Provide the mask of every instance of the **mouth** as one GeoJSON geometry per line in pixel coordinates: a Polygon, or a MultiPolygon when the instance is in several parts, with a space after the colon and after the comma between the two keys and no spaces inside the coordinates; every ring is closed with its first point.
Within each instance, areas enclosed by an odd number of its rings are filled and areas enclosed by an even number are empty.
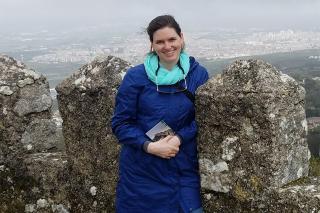
{"type": "Polygon", "coordinates": [[[171,51],[165,52],[163,53],[167,56],[171,56],[175,54],[175,50],[173,50],[171,51]]]}

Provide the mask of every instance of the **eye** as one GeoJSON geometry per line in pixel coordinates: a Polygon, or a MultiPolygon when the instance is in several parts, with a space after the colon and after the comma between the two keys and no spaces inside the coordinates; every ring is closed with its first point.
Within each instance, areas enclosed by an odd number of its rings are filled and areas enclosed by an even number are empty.
{"type": "Polygon", "coordinates": [[[164,41],[160,40],[159,40],[154,43],[156,44],[160,44],[164,43],[164,41]]]}
{"type": "Polygon", "coordinates": [[[172,41],[170,42],[175,41],[177,40],[177,39],[173,37],[174,38],[170,38],[169,41],[172,41]]]}

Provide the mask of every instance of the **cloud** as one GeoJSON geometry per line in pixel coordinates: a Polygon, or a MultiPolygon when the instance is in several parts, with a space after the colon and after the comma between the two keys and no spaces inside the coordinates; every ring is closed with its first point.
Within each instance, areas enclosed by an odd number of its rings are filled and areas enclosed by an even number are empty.
{"type": "Polygon", "coordinates": [[[0,9],[0,23],[2,30],[9,29],[15,29],[17,30],[39,28],[70,28],[80,26],[86,26],[107,24],[124,26],[126,23],[129,27],[146,26],[149,21],[157,15],[166,14],[173,14],[183,27],[190,28],[236,27],[255,27],[259,26],[264,27],[319,27],[320,14],[317,9],[320,8],[320,1],[316,0],[244,0],[240,1],[232,0],[165,0],[158,1],[142,0],[137,1],[127,0],[30,0],[11,0],[9,1],[2,1],[0,9]]]}

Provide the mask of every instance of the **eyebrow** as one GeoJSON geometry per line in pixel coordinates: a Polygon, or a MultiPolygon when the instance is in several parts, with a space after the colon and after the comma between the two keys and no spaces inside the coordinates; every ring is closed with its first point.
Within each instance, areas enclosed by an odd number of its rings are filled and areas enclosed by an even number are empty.
{"type": "MultiPolygon", "coordinates": [[[[166,40],[176,39],[178,37],[176,36],[171,36],[173,37],[170,37],[166,40]]],[[[157,42],[165,40],[166,39],[159,39],[157,40],[154,41],[157,42]]]]}

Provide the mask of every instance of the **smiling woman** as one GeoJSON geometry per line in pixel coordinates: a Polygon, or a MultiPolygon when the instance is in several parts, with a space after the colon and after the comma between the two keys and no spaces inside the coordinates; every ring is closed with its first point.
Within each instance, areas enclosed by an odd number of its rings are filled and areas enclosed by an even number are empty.
{"type": "Polygon", "coordinates": [[[117,212],[133,213],[146,212],[160,213],[202,212],[200,193],[200,180],[198,166],[196,137],[197,133],[197,125],[195,119],[194,96],[197,88],[208,80],[208,72],[193,57],[189,57],[184,50],[184,38],[179,25],[171,15],[157,16],[151,21],[147,29],[150,40],[151,49],[145,58],[144,63],[129,69],[126,74],[117,93],[114,115],[112,119],[112,129],[122,147],[120,155],[120,165],[119,180],[117,188],[116,207],[117,212]],[[147,137],[146,132],[154,132],[161,136],[156,139],[147,137]],[[159,130],[159,124],[169,131],[165,134],[159,130]]]}
{"type": "Polygon", "coordinates": [[[153,36],[152,47],[152,48],[156,53],[159,56],[160,62],[166,69],[170,71],[177,63],[178,62],[180,53],[183,47],[183,35],[182,33],[178,34],[177,33],[174,29],[169,27],[165,27],[156,31],[153,36]]]}

